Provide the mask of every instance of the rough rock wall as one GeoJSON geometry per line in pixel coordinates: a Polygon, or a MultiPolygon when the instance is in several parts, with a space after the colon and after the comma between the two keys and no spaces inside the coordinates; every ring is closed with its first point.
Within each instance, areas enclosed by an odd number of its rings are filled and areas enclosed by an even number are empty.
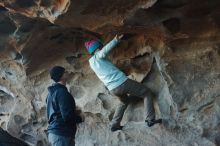
{"type": "Polygon", "coordinates": [[[149,145],[156,146],[171,145],[216,146],[220,145],[220,86],[220,20],[220,1],[216,0],[207,1],[203,0],[158,0],[92,0],[54,0],[0,0],[0,105],[0,121],[1,127],[7,130],[12,135],[25,141],[31,145],[46,146],[48,141],[45,132],[47,125],[45,102],[47,87],[53,82],[49,79],[48,70],[55,65],[61,65],[74,74],[68,85],[69,90],[74,96],[77,104],[83,111],[85,118],[85,122],[79,125],[75,143],[80,146],[129,146],[142,146],[149,145]],[[93,38],[102,39],[106,44],[116,33],[125,33],[127,37],[120,45],[111,52],[110,59],[131,78],[143,83],[154,91],[157,110],[157,115],[165,119],[164,125],[147,128],[144,124],[143,101],[138,100],[129,106],[122,121],[125,125],[124,130],[112,133],[107,127],[112,117],[118,101],[116,97],[111,96],[89,67],[88,62],[89,56],[83,46],[85,40],[93,38]]]}

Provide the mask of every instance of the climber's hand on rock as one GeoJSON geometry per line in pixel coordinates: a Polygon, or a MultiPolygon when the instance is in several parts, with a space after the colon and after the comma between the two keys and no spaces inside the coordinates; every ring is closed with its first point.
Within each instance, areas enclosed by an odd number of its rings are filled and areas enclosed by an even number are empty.
{"type": "Polygon", "coordinates": [[[115,36],[115,37],[117,40],[121,40],[124,35],[122,34],[118,35],[115,36]]]}

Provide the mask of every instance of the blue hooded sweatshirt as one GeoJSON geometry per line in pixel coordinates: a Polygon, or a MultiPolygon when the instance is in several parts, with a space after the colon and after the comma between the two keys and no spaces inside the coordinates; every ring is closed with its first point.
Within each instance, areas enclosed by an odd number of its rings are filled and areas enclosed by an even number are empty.
{"type": "Polygon", "coordinates": [[[51,133],[58,135],[72,137],[74,137],[76,132],[76,123],[79,123],[80,120],[82,120],[76,113],[76,108],[75,101],[73,97],[68,91],[66,87],[66,86],[63,85],[58,83],[56,83],[49,87],[48,86],[48,90],[49,92],[46,100],[47,106],[47,110],[48,124],[48,132],[51,133]]]}

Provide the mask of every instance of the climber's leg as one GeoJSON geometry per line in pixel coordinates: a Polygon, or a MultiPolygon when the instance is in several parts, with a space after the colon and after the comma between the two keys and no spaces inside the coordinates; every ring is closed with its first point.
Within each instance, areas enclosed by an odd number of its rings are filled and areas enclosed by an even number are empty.
{"type": "Polygon", "coordinates": [[[123,91],[122,87],[124,86],[121,86],[117,87],[118,88],[112,90],[111,93],[112,94],[118,97],[120,101],[120,103],[118,104],[112,120],[110,124],[111,130],[112,131],[121,130],[122,128],[122,126],[120,124],[123,117],[124,113],[127,108],[129,103],[128,98],[128,96],[121,91],[123,91]]]}
{"type": "Polygon", "coordinates": [[[153,102],[154,94],[153,95],[152,91],[142,84],[133,80],[129,80],[128,83],[128,93],[132,96],[137,96],[143,98],[144,98],[144,103],[145,107],[146,117],[145,121],[148,126],[149,127],[153,126],[153,125],[158,123],[162,123],[162,119],[157,119],[156,121],[155,116],[155,111],[153,102]]]}
{"type": "Polygon", "coordinates": [[[146,118],[145,122],[147,123],[148,127],[150,127],[157,123],[162,123],[162,119],[159,119],[155,120],[155,113],[154,106],[153,108],[150,106],[153,106],[153,100],[153,96],[147,96],[149,97],[145,98],[144,99],[145,110],[147,114],[146,113],[146,118]]]}
{"type": "Polygon", "coordinates": [[[120,124],[121,121],[123,117],[125,111],[128,105],[128,103],[126,103],[120,102],[120,103],[117,107],[112,120],[110,124],[111,130],[112,131],[121,130],[123,128],[120,124]]]}
{"type": "Polygon", "coordinates": [[[153,95],[152,91],[142,84],[136,81],[129,79],[125,82],[124,86],[125,86],[123,93],[124,92],[125,92],[130,95],[129,96],[133,97],[137,96],[138,97],[144,98],[145,107],[146,115],[146,121],[148,126],[150,127],[157,123],[161,123],[162,121],[161,119],[157,120],[155,120],[155,111],[153,103],[153,99],[154,95],[153,95]]]}
{"type": "Polygon", "coordinates": [[[147,87],[140,83],[136,81],[129,79],[125,82],[125,87],[126,87],[124,92],[125,92],[130,95],[129,96],[133,97],[137,97],[144,98],[145,107],[146,115],[145,115],[147,120],[155,119],[155,111],[153,103],[153,96],[154,96],[150,89],[147,88],[147,87]]]}

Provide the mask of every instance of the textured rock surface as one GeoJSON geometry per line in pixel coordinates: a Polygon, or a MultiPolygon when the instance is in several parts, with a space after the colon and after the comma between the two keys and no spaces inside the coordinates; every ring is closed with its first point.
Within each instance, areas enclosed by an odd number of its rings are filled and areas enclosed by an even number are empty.
{"type": "Polygon", "coordinates": [[[68,84],[68,88],[75,98],[85,117],[85,122],[79,125],[76,140],[76,144],[80,146],[142,146],[147,145],[158,146],[169,145],[216,146],[220,145],[220,41],[220,0],[201,0],[125,0],[73,0],[0,0],[0,109],[0,123],[2,128],[7,130],[10,134],[25,141],[30,145],[47,146],[47,137],[45,131],[47,124],[45,102],[47,87],[53,82],[49,80],[48,71],[53,65],[61,65],[75,74],[68,84]],[[143,121],[143,102],[139,99],[129,106],[122,122],[125,126],[123,130],[113,133],[107,128],[118,102],[116,97],[111,96],[89,67],[88,62],[89,56],[83,46],[85,39],[97,38],[107,42],[117,33],[126,33],[127,39],[111,52],[110,59],[130,77],[144,84],[153,90],[156,95],[155,102],[157,109],[157,115],[165,119],[164,125],[146,128],[143,121]]]}

